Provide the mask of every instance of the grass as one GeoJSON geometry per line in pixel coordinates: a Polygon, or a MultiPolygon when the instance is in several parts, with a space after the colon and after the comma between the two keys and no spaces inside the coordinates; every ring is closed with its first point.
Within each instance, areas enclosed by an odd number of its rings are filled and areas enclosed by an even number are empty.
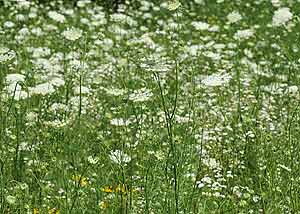
{"type": "Polygon", "coordinates": [[[120,13],[110,13],[90,1],[79,1],[78,6],[68,4],[58,7],[60,1],[53,1],[52,5],[23,2],[7,2],[0,10],[0,213],[50,213],[54,214],[75,213],[175,213],[300,213],[299,188],[299,141],[300,137],[299,92],[299,9],[294,1],[282,1],[280,6],[268,1],[195,1],[174,3],[162,2],[141,1],[136,9],[127,4],[120,7],[120,13]],[[292,16],[279,25],[274,24],[274,17],[279,8],[289,7],[292,16]],[[237,11],[233,22],[227,14],[237,11]]]}

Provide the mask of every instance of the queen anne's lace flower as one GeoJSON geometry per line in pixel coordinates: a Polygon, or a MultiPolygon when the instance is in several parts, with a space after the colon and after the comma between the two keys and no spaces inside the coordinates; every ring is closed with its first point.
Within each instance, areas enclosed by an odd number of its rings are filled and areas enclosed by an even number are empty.
{"type": "Polygon", "coordinates": [[[25,80],[25,76],[21,74],[8,74],[6,77],[6,83],[9,84],[14,84],[18,82],[23,82],[25,80]]]}
{"type": "Polygon", "coordinates": [[[63,31],[62,35],[63,33],[63,35],[67,40],[74,41],[78,40],[82,35],[82,30],[81,30],[77,28],[70,28],[72,29],[68,29],[64,31],[63,31]]]}
{"type": "Polygon", "coordinates": [[[195,21],[190,24],[197,30],[204,31],[204,30],[208,30],[210,27],[210,26],[208,23],[204,22],[199,22],[201,21],[197,22],[195,22],[195,21]]]}
{"type": "Polygon", "coordinates": [[[149,89],[143,88],[142,89],[134,91],[133,93],[129,95],[129,100],[133,101],[134,102],[143,102],[149,100],[152,96],[153,94],[152,93],[149,89]]]}
{"type": "Polygon", "coordinates": [[[177,0],[173,0],[169,2],[168,6],[168,10],[173,11],[180,7],[181,3],[177,0]]]}
{"type": "Polygon", "coordinates": [[[234,35],[234,39],[239,40],[243,39],[247,39],[253,36],[254,35],[254,31],[250,29],[246,29],[244,30],[238,30],[234,35]]]}
{"type": "Polygon", "coordinates": [[[64,15],[61,14],[56,12],[57,11],[49,11],[48,14],[49,17],[53,20],[57,22],[63,23],[64,21],[65,23],[65,19],[64,15]]]}
{"type": "Polygon", "coordinates": [[[292,19],[293,15],[290,11],[290,9],[286,7],[282,8],[279,8],[279,9],[275,11],[272,21],[273,26],[279,26],[284,25],[284,24],[292,19]]]}
{"type": "Polygon", "coordinates": [[[0,46],[0,64],[1,62],[3,63],[11,60],[15,58],[16,56],[16,55],[15,51],[9,49],[4,47],[5,48],[1,48],[0,46]]]}
{"type": "Polygon", "coordinates": [[[127,163],[129,163],[131,161],[131,157],[122,151],[120,150],[116,150],[110,153],[110,159],[114,162],[118,164],[127,163]]]}
{"type": "Polygon", "coordinates": [[[228,18],[229,23],[235,23],[241,20],[242,18],[242,17],[239,12],[235,11],[232,12],[227,15],[227,20],[228,18]]]}
{"type": "Polygon", "coordinates": [[[52,84],[48,83],[44,83],[37,85],[34,87],[30,89],[31,94],[36,95],[44,95],[51,94],[56,91],[55,90],[52,84]]]}
{"type": "Polygon", "coordinates": [[[203,79],[201,83],[205,85],[205,86],[212,87],[221,86],[227,84],[231,79],[232,78],[230,74],[226,73],[225,74],[217,73],[218,74],[213,74],[203,79]]]}

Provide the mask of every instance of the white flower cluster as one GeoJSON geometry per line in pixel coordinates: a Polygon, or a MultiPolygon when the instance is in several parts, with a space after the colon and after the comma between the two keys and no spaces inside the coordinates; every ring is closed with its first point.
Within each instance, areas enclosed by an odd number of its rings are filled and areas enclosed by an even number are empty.
{"type": "Polygon", "coordinates": [[[6,47],[2,48],[0,46],[0,63],[4,63],[13,59],[16,57],[16,53],[14,51],[7,48],[6,47]]]}
{"type": "Polygon", "coordinates": [[[114,126],[126,126],[130,124],[130,121],[129,120],[125,120],[122,118],[113,118],[115,119],[111,119],[110,124],[114,126]]]}
{"type": "Polygon", "coordinates": [[[198,21],[195,21],[191,22],[191,24],[196,30],[203,31],[215,32],[219,31],[219,26],[215,25],[212,26],[205,22],[198,21]]]}
{"type": "Polygon", "coordinates": [[[218,73],[214,74],[213,74],[209,76],[208,76],[200,82],[206,86],[211,87],[221,86],[227,84],[232,78],[230,74],[226,73],[222,74],[223,73],[218,73]]]}
{"type": "Polygon", "coordinates": [[[141,89],[133,91],[135,92],[129,95],[129,100],[133,101],[134,102],[144,102],[148,100],[152,97],[153,93],[148,89],[144,88],[141,89]]]}
{"type": "Polygon", "coordinates": [[[48,14],[49,17],[53,20],[57,22],[64,23],[65,21],[65,16],[55,11],[49,11],[48,14]]]}
{"type": "Polygon", "coordinates": [[[114,150],[116,151],[112,151],[109,156],[111,160],[112,161],[118,164],[129,163],[131,161],[131,157],[122,151],[120,150],[114,150]]]}
{"type": "Polygon", "coordinates": [[[254,31],[251,29],[247,29],[243,30],[238,30],[234,35],[234,39],[239,40],[247,39],[253,36],[254,36],[254,31]]]}
{"type": "Polygon", "coordinates": [[[292,19],[293,15],[290,11],[290,9],[286,7],[282,8],[280,8],[274,12],[273,19],[272,17],[272,22],[273,26],[280,26],[286,24],[286,22],[290,21],[292,19]]]}
{"type": "Polygon", "coordinates": [[[6,85],[5,90],[9,96],[13,97],[13,99],[17,101],[20,100],[25,99],[28,97],[28,93],[22,90],[22,88],[20,84],[21,83],[25,80],[25,76],[21,74],[8,74],[6,77],[5,81],[7,86],[6,85]]]}
{"type": "Polygon", "coordinates": [[[234,11],[230,13],[227,15],[228,22],[231,24],[231,23],[235,23],[241,20],[242,18],[242,17],[238,11],[234,11]]]}
{"type": "Polygon", "coordinates": [[[33,95],[41,95],[43,96],[54,93],[55,91],[55,90],[52,84],[50,83],[42,83],[40,84],[39,84],[34,87],[30,88],[30,94],[33,95]]]}
{"type": "Polygon", "coordinates": [[[68,29],[64,31],[63,31],[62,35],[68,40],[73,41],[79,40],[77,39],[81,38],[82,34],[82,30],[77,28],[71,28],[69,29],[68,29]]]}

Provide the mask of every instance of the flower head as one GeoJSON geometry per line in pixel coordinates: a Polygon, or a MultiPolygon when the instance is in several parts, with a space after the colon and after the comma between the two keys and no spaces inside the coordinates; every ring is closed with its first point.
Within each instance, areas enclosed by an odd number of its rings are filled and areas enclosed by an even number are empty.
{"type": "Polygon", "coordinates": [[[60,210],[56,208],[51,208],[50,210],[49,208],[48,214],[59,214],[60,212],[60,210]]]}
{"type": "Polygon", "coordinates": [[[99,204],[100,209],[105,209],[109,207],[109,203],[106,201],[101,201],[99,204]]]}
{"type": "Polygon", "coordinates": [[[62,34],[67,40],[74,41],[78,40],[82,35],[82,30],[81,30],[77,28],[70,28],[72,29],[68,29],[64,31],[63,32],[62,34]]]}
{"type": "Polygon", "coordinates": [[[102,190],[102,191],[106,193],[110,193],[114,192],[114,190],[112,186],[106,186],[100,190],[102,190]]]}
{"type": "Polygon", "coordinates": [[[243,30],[238,30],[234,35],[234,39],[238,40],[247,39],[253,36],[254,36],[254,31],[251,29],[247,29],[243,30]]]}
{"type": "Polygon", "coordinates": [[[227,20],[228,18],[229,23],[235,23],[241,20],[242,18],[242,17],[239,12],[235,11],[232,12],[227,15],[227,20]]]}
{"type": "Polygon", "coordinates": [[[8,74],[6,77],[6,83],[9,84],[16,84],[18,82],[23,82],[25,80],[25,76],[21,74],[17,74],[18,73],[14,74],[8,74]]]}
{"type": "Polygon", "coordinates": [[[119,193],[117,192],[125,193],[126,192],[126,188],[124,184],[120,184],[116,187],[115,192],[119,193]]]}
{"type": "Polygon", "coordinates": [[[39,214],[39,208],[34,208],[33,210],[33,214],[39,214]]]}
{"type": "Polygon", "coordinates": [[[282,8],[278,8],[280,9],[276,10],[272,19],[272,22],[273,26],[279,26],[284,25],[284,24],[292,19],[293,15],[290,11],[290,9],[286,7],[282,8]]]}
{"type": "Polygon", "coordinates": [[[180,7],[181,5],[181,3],[177,0],[173,0],[169,2],[168,6],[168,10],[173,11],[180,7]]]}
{"type": "Polygon", "coordinates": [[[48,14],[49,17],[55,21],[62,23],[65,22],[65,18],[64,15],[61,14],[55,11],[49,11],[48,14]]]}
{"type": "Polygon", "coordinates": [[[74,175],[73,177],[72,175],[72,179],[77,183],[75,184],[78,184],[82,187],[84,187],[88,185],[88,178],[78,175],[74,175]]]}
{"type": "Polygon", "coordinates": [[[226,73],[215,73],[217,74],[213,74],[209,76],[208,76],[202,80],[202,84],[204,84],[206,86],[211,87],[222,86],[228,83],[231,79],[232,78],[230,74],[226,73]]]}
{"type": "Polygon", "coordinates": [[[30,88],[30,93],[33,95],[44,95],[42,96],[49,94],[51,94],[55,92],[55,90],[52,84],[48,83],[41,83],[43,84],[39,84],[32,88],[30,88]]]}
{"type": "Polygon", "coordinates": [[[131,157],[122,151],[120,150],[114,150],[116,151],[112,151],[110,154],[110,159],[114,162],[118,164],[127,163],[129,163],[131,161],[131,157]]]}
{"type": "Polygon", "coordinates": [[[15,196],[10,195],[6,197],[6,199],[9,205],[10,203],[11,205],[16,203],[17,200],[15,196]]]}

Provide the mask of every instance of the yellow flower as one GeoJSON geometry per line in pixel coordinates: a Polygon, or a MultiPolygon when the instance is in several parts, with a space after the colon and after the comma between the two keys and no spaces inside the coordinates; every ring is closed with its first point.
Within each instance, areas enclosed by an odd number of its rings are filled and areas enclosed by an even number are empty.
{"type": "Polygon", "coordinates": [[[59,214],[60,212],[60,210],[56,208],[51,208],[50,210],[49,208],[48,214],[59,214]]]}
{"type": "Polygon", "coordinates": [[[38,208],[34,208],[33,210],[33,214],[39,214],[39,209],[38,208]]]}
{"type": "Polygon", "coordinates": [[[132,188],[131,187],[130,192],[134,193],[138,191],[136,188],[132,188]]]}
{"type": "Polygon", "coordinates": [[[135,192],[138,190],[134,188],[131,189],[127,189],[126,185],[124,184],[120,184],[115,187],[111,186],[106,186],[100,190],[107,193],[123,193],[123,194],[127,192],[135,192]]]}
{"type": "Polygon", "coordinates": [[[111,186],[107,186],[101,189],[103,192],[110,193],[114,192],[113,187],[111,186]]]}
{"type": "Polygon", "coordinates": [[[122,185],[120,184],[116,187],[115,192],[120,192],[125,193],[126,191],[125,185],[123,183],[122,185]]]}
{"type": "Polygon", "coordinates": [[[78,185],[78,182],[80,186],[83,187],[87,186],[88,184],[88,178],[80,176],[81,175],[76,175],[72,176],[72,178],[78,185]]]}
{"type": "Polygon", "coordinates": [[[181,3],[177,0],[171,0],[170,2],[169,0],[168,6],[168,10],[173,11],[180,7],[181,5],[181,3]]]}

